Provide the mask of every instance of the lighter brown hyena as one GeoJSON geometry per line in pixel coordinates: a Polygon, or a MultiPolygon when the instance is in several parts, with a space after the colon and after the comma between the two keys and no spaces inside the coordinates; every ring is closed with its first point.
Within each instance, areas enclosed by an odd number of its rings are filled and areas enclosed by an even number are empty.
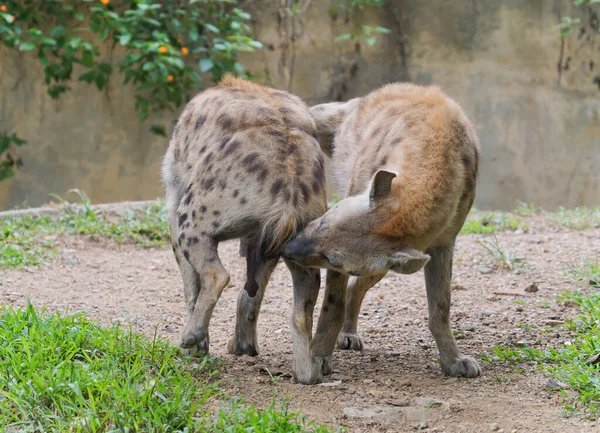
{"type": "MultiPolygon", "coordinates": [[[[332,269],[355,276],[348,288],[348,306],[338,344],[341,349],[363,350],[363,343],[357,332],[357,322],[361,304],[368,289],[378,282],[389,270],[407,274],[415,272],[425,266],[425,279],[429,310],[429,326],[439,350],[441,368],[447,375],[472,377],[481,374],[481,368],[473,358],[461,354],[454,339],[450,323],[451,282],[454,243],[474,200],[479,157],[479,142],[473,127],[460,107],[437,87],[424,87],[411,84],[389,84],[367,95],[344,103],[319,104],[310,110],[317,125],[319,141],[324,151],[332,157],[334,177],[346,197],[321,217],[311,223],[292,241],[284,247],[283,256],[306,266],[332,269]]],[[[331,315],[333,319],[342,320],[340,315],[331,315]]],[[[329,325],[336,327],[341,325],[336,322],[329,325]]]]}
{"type": "MultiPolygon", "coordinates": [[[[166,189],[168,217],[173,250],[181,271],[189,318],[182,335],[181,346],[187,354],[206,354],[209,346],[209,321],[217,300],[230,279],[217,254],[218,242],[240,238],[240,253],[247,260],[247,280],[239,295],[235,332],[228,345],[229,353],[255,355],[258,351],[256,328],[260,305],[269,278],[279,259],[281,247],[302,227],[326,212],[326,194],[323,156],[317,141],[315,125],[304,102],[294,95],[255,84],[242,79],[226,76],[218,85],[199,94],[186,106],[177,124],[163,163],[163,179],[166,189]]],[[[294,348],[293,369],[296,380],[303,383],[314,383],[320,377],[320,368],[312,358],[312,313],[320,285],[319,270],[305,268],[286,260],[293,277],[294,301],[291,325],[294,348]]]]}

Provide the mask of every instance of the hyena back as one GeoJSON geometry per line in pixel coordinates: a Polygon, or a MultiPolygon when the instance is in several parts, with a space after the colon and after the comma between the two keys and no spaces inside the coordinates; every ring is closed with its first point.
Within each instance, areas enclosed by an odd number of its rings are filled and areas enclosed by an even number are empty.
{"type": "Polygon", "coordinates": [[[343,103],[320,104],[310,109],[317,126],[319,140],[323,150],[332,157],[333,175],[345,198],[324,215],[310,224],[284,248],[283,255],[303,265],[333,269],[355,276],[348,288],[348,307],[337,347],[362,351],[363,343],[357,332],[357,322],[361,304],[368,289],[378,282],[390,270],[400,273],[413,273],[424,267],[429,311],[429,326],[439,350],[442,370],[447,374],[455,376],[477,376],[482,371],[475,360],[460,353],[450,327],[450,307],[453,252],[455,240],[473,203],[479,160],[479,142],[473,127],[460,107],[437,87],[424,87],[411,84],[389,84],[363,97],[343,103]]]}
{"type": "MultiPolygon", "coordinates": [[[[163,163],[163,180],[166,187],[166,199],[172,247],[181,271],[189,318],[182,335],[181,346],[187,354],[204,354],[208,352],[209,340],[208,327],[213,308],[230,278],[218,257],[217,244],[222,241],[240,237],[240,254],[247,259],[247,280],[239,295],[235,333],[228,345],[230,353],[254,355],[258,353],[256,326],[260,306],[266,285],[280,256],[280,249],[301,227],[324,213],[326,208],[324,164],[321,150],[315,138],[316,130],[307,106],[294,95],[255,84],[242,79],[226,76],[217,86],[201,92],[186,106],[177,124],[163,163]]],[[[294,304],[292,326],[294,346],[294,374],[299,382],[313,383],[319,374],[312,365],[310,352],[311,346],[312,311],[320,284],[319,270],[307,270],[291,262],[286,261],[294,279],[294,304]]]]}

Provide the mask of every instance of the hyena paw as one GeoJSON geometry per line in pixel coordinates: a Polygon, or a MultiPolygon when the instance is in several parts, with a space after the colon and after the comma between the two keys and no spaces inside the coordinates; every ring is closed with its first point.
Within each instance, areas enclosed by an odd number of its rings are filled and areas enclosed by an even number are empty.
{"type": "Polygon", "coordinates": [[[227,348],[228,353],[240,356],[241,355],[257,356],[259,352],[258,351],[258,346],[256,343],[249,341],[241,341],[234,336],[228,341],[227,348]]]}
{"type": "Polygon", "coordinates": [[[327,356],[323,357],[316,357],[314,358],[314,362],[316,366],[317,371],[319,371],[324,375],[330,375],[332,372],[332,357],[330,356],[327,356]]]}
{"type": "Polygon", "coordinates": [[[208,333],[201,329],[197,329],[193,331],[184,331],[182,336],[180,345],[182,354],[186,356],[192,356],[199,357],[208,354],[209,348],[209,340],[208,333]]]}
{"type": "Polygon", "coordinates": [[[474,358],[466,356],[461,356],[455,359],[450,362],[442,363],[442,369],[444,374],[455,377],[476,377],[481,375],[482,369],[479,364],[474,358]]]}
{"type": "Polygon", "coordinates": [[[348,350],[361,351],[364,349],[364,344],[362,339],[359,334],[353,333],[341,332],[337,340],[337,345],[338,349],[344,350],[348,350]]]}

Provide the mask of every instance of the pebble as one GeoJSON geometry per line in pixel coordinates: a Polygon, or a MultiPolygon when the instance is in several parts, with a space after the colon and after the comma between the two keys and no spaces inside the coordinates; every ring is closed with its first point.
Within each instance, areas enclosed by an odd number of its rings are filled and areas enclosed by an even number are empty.
{"type": "Polygon", "coordinates": [[[539,291],[537,284],[533,283],[531,284],[525,288],[525,292],[530,293],[535,293],[539,291]]]}
{"type": "Polygon", "coordinates": [[[478,271],[480,272],[478,273],[485,275],[485,274],[489,274],[493,272],[493,269],[489,267],[480,267],[478,271]]]}

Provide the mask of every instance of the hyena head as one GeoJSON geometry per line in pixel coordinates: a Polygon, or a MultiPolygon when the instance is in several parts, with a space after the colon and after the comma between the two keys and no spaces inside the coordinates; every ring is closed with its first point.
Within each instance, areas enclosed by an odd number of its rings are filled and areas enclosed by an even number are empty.
{"type": "Polygon", "coordinates": [[[411,274],[421,269],[428,261],[430,257],[412,248],[410,239],[392,237],[378,231],[398,204],[391,184],[397,173],[382,169],[376,172],[372,179],[369,189],[364,193],[346,198],[338,203],[321,217],[311,222],[291,241],[285,245],[282,252],[283,256],[307,267],[325,268],[356,276],[372,275],[385,273],[389,270],[404,274],[411,274]]]}

